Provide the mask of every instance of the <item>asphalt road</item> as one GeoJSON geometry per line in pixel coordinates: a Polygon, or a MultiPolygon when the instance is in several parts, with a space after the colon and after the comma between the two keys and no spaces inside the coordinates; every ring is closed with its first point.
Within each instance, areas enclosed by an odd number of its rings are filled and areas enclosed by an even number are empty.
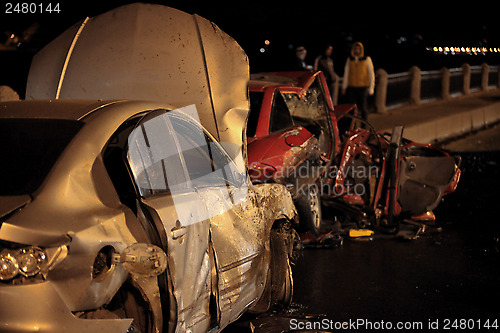
{"type": "Polygon", "coordinates": [[[324,249],[306,249],[296,252],[297,257],[293,268],[294,278],[294,300],[291,309],[276,311],[258,316],[246,315],[223,332],[332,332],[335,328],[355,332],[380,330],[389,328],[396,329],[401,325],[409,331],[441,331],[447,328],[454,330],[469,329],[495,331],[500,329],[500,312],[497,307],[500,297],[500,225],[497,211],[500,186],[500,125],[446,144],[447,148],[462,155],[462,176],[456,192],[446,196],[435,212],[442,231],[429,232],[412,241],[378,235],[371,241],[357,241],[346,238],[341,246],[324,249]],[[311,325],[318,325],[308,330],[311,325]]]}
{"type": "Polygon", "coordinates": [[[444,148],[451,151],[466,152],[479,152],[496,151],[500,151],[500,124],[496,124],[496,125],[490,128],[479,131],[473,134],[450,142],[441,146],[444,148]]]}

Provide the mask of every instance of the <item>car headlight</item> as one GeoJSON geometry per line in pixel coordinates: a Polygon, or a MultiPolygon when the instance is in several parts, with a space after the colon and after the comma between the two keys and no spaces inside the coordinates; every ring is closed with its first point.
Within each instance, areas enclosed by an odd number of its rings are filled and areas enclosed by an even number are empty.
{"type": "Polygon", "coordinates": [[[41,273],[45,273],[55,264],[63,259],[67,253],[67,246],[51,249],[44,249],[34,246],[29,246],[15,249],[4,248],[4,249],[0,251],[0,281],[8,281],[20,277],[28,278],[33,277],[41,273]]]}
{"type": "Polygon", "coordinates": [[[39,248],[35,247],[31,247],[29,248],[24,248],[20,250],[17,255],[17,260],[19,268],[19,272],[23,275],[27,277],[35,275],[40,272],[41,269],[47,260],[47,256],[45,252],[39,248]]]}
{"type": "Polygon", "coordinates": [[[16,258],[9,253],[5,253],[0,255],[0,280],[9,280],[13,278],[18,275],[19,271],[19,267],[16,258]]]}

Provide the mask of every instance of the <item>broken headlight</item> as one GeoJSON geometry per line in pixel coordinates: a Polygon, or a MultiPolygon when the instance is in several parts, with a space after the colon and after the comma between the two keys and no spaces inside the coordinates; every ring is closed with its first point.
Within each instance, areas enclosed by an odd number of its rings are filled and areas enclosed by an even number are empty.
{"type": "Polygon", "coordinates": [[[44,276],[52,266],[63,260],[67,253],[67,246],[62,246],[55,248],[44,249],[34,246],[25,246],[27,247],[7,248],[0,249],[0,281],[7,281],[16,280],[15,283],[23,283],[25,279],[40,275],[44,276]]]}

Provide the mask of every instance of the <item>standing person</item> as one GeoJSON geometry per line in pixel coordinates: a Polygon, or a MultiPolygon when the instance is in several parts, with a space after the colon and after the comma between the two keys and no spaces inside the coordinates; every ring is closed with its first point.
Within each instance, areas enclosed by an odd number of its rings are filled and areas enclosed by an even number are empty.
{"type": "Polygon", "coordinates": [[[307,53],[307,51],[304,46],[301,46],[297,47],[295,52],[296,54],[296,58],[294,66],[294,70],[301,71],[307,70],[311,70],[312,66],[307,64],[305,61],[307,53]]]}
{"type": "Polygon", "coordinates": [[[319,70],[323,72],[331,96],[333,99],[334,91],[334,84],[336,80],[337,75],[334,71],[334,65],[332,57],[333,47],[332,45],[327,45],[323,53],[315,59],[314,68],[314,72],[319,70]]]}
{"type": "Polygon", "coordinates": [[[351,55],[346,61],[342,86],[342,94],[346,96],[349,102],[356,103],[361,114],[363,120],[367,120],[367,101],[368,95],[373,95],[375,84],[375,77],[373,64],[371,58],[364,55],[364,49],[363,44],[359,42],[355,42],[352,46],[351,51],[351,55]]]}

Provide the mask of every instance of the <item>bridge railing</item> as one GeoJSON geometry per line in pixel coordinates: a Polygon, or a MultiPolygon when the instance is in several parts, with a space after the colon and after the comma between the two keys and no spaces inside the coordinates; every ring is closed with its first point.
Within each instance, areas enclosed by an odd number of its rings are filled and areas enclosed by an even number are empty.
{"type": "MultiPolygon", "coordinates": [[[[463,95],[467,95],[473,92],[484,91],[495,89],[500,89],[500,65],[490,66],[484,62],[481,66],[472,66],[465,64],[457,68],[443,68],[439,70],[422,71],[416,66],[411,67],[408,72],[388,74],[384,69],[377,69],[376,74],[375,96],[371,99],[370,108],[375,110],[379,113],[385,113],[389,110],[398,107],[406,105],[417,105],[437,100],[448,100],[463,95]]],[[[343,79],[339,78],[334,85],[333,100],[334,104],[338,104],[339,100],[339,90],[343,79]]]]}

